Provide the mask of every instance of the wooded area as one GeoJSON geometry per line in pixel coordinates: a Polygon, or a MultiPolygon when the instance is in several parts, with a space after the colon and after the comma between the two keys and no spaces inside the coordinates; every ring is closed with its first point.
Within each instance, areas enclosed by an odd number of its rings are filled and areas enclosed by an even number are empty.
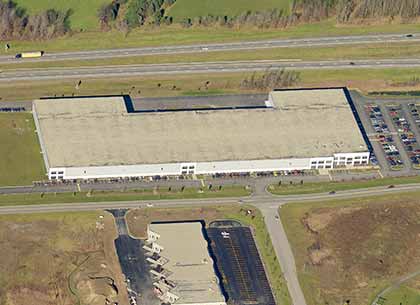
{"type": "Polygon", "coordinates": [[[72,11],[62,12],[51,9],[42,12],[38,14],[28,15],[24,9],[18,6],[12,1],[6,1],[0,0],[0,39],[25,39],[29,40],[48,39],[62,35],[70,30],[69,18],[72,11]]]}
{"type": "MultiPolygon", "coordinates": [[[[180,22],[184,27],[197,26],[212,26],[216,25],[230,27],[253,26],[261,28],[280,28],[303,23],[315,22],[330,18],[336,18],[337,23],[358,23],[385,18],[389,21],[411,21],[420,16],[420,1],[416,0],[292,0],[290,12],[278,9],[259,11],[246,11],[236,16],[225,15],[221,16],[208,15],[204,16],[186,18],[180,22]]],[[[119,19],[129,28],[141,26],[148,24],[158,25],[162,24],[171,25],[174,19],[167,13],[167,8],[174,4],[177,0],[113,0],[110,4],[102,6],[98,14],[100,22],[109,26],[112,21],[119,19]],[[125,6],[124,15],[120,16],[121,6],[125,6]]]]}

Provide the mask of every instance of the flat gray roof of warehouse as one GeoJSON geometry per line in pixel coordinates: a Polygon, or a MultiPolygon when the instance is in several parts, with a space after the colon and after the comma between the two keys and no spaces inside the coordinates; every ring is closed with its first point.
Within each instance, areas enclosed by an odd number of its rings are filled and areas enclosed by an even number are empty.
{"type": "Polygon", "coordinates": [[[149,225],[150,230],[161,235],[156,243],[163,247],[161,255],[169,261],[165,265],[165,269],[171,272],[167,279],[174,282],[176,287],[170,291],[181,298],[175,304],[179,303],[184,304],[197,304],[201,303],[206,304],[219,302],[224,303],[225,299],[221,291],[214,268],[214,263],[208,252],[208,245],[203,235],[201,222],[189,222],[185,223],[153,223],[149,225]]]}
{"type": "Polygon", "coordinates": [[[297,158],[330,156],[335,153],[368,151],[366,145],[342,88],[327,90],[289,90],[271,92],[275,108],[238,110],[193,111],[145,113],[127,113],[123,97],[70,98],[66,99],[46,99],[34,101],[34,107],[39,123],[41,139],[48,157],[50,167],[70,167],[169,163],[190,161],[195,162],[297,158]]]}

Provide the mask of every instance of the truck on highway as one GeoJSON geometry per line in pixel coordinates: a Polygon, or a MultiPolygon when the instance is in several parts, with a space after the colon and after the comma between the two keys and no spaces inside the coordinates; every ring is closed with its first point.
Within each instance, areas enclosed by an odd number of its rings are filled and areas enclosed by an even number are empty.
{"type": "Polygon", "coordinates": [[[15,58],[38,58],[43,56],[44,55],[44,51],[36,51],[32,52],[24,52],[16,54],[15,58]]]}

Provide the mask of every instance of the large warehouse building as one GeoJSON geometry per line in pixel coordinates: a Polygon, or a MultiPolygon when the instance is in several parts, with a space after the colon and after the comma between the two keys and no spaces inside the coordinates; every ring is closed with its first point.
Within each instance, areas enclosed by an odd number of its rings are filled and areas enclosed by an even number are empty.
{"type": "Polygon", "coordinates": [[[134,109],[132,103],[123,97],[103,97],[44,99],[33,101],[33,113],[49,179],[84,179],[227,173],[306,170],[311,169],[329,169],[337,167],[349,167],[368,164],[370,153],[352,107],[350,96],[346,88],[325,89],[293,89],[272,91],[263,105],[242,107],[233,106],[210,109],[167,109],[154,111],[134,109]]]}

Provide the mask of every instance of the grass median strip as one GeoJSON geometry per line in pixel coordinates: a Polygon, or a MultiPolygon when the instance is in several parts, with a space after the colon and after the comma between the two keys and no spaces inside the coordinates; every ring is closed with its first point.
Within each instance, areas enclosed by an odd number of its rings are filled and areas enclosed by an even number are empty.
{"type": "MultiPolygon", "coordinates": [[[[205,95],[211,93],[218,93],[216,94],[267,92],[267,89],[254,90],[244,89],[240,86],[241,82],[245,77],[250,76],[252,72],[246,73],[212,73],[206,74],[160,75],[141,77],[109,78],[96,79],[84,78],[80,87],[76,89],[76,85],[79,79],[52,80],[46,81],[22,81],[14,83],[0,83],[0,101],[13,101],[30,100],[45,96],[79,95],[116,94],[129,94],[134,97],[179,96],[193,93],[205,95]]],[[[304,87],[347,86],[351,88],[357,88],[362,91],[385,90],[392,88],[394,83],[404,83],[420,74],[420,68],[404,68],[399,69],[347,69],[335,70],[325,69],[300,71],[300,80],[296,86],[304,87]]],[[[413,86],[404,87],[399,86],[400,91],[413,86]]]]}
{"type": "Polygon", "coordinates": [[[273,185],[268,186],[268,191],[275,195],[296,195],[301,194],[324,193],[334,191],[341,191],[367,188],[385,186],[406,184],[415,183],[420,183],[420,176],[415,176],[411,177],[385,178],[378,179],[363,180],[344,182],[314,182],[299,184],[301,183],[288,184],[290,183],[285,183],[273,185]]]}
{"type": "Polygon", "coordinates": [[[0,195],[0,206],[25,205],[47,204],[70,203],[100,202],[123,201],[150,200],[173,199],[190,199],[209,198],[232,197],[241,197],[250,195],[251,191],[242,186],[224,186],[220,188],[215,186],[210,190],[207,188],[200,189],[196,188],[174,189],[169,190],[169,188],[132,190],[122,191],[96,191],[84,192],[50,193],[11,194],[0,195]]]}
{"type": "Polygon", "coordinates": [[[417,43],[382,43],[380,44],[357,45],[347,46],[319,47],[276,48],[253,50],[248,50],[219,52],[207,52],[188,54],[179,54],[151,55],[101,59],[77,60],[55,61],[50,62],[46,61],[35,61],[3,64],[0,68],[4,71],[19,69],[48,68],[83,67],[122,65],[181,63],[202,62],[231,61],[262,60],[282,60],[286,61],[315,60],[347,60],[366,59],[397,58],[416,58],[420,52],[420,45],[417,43]]]}

